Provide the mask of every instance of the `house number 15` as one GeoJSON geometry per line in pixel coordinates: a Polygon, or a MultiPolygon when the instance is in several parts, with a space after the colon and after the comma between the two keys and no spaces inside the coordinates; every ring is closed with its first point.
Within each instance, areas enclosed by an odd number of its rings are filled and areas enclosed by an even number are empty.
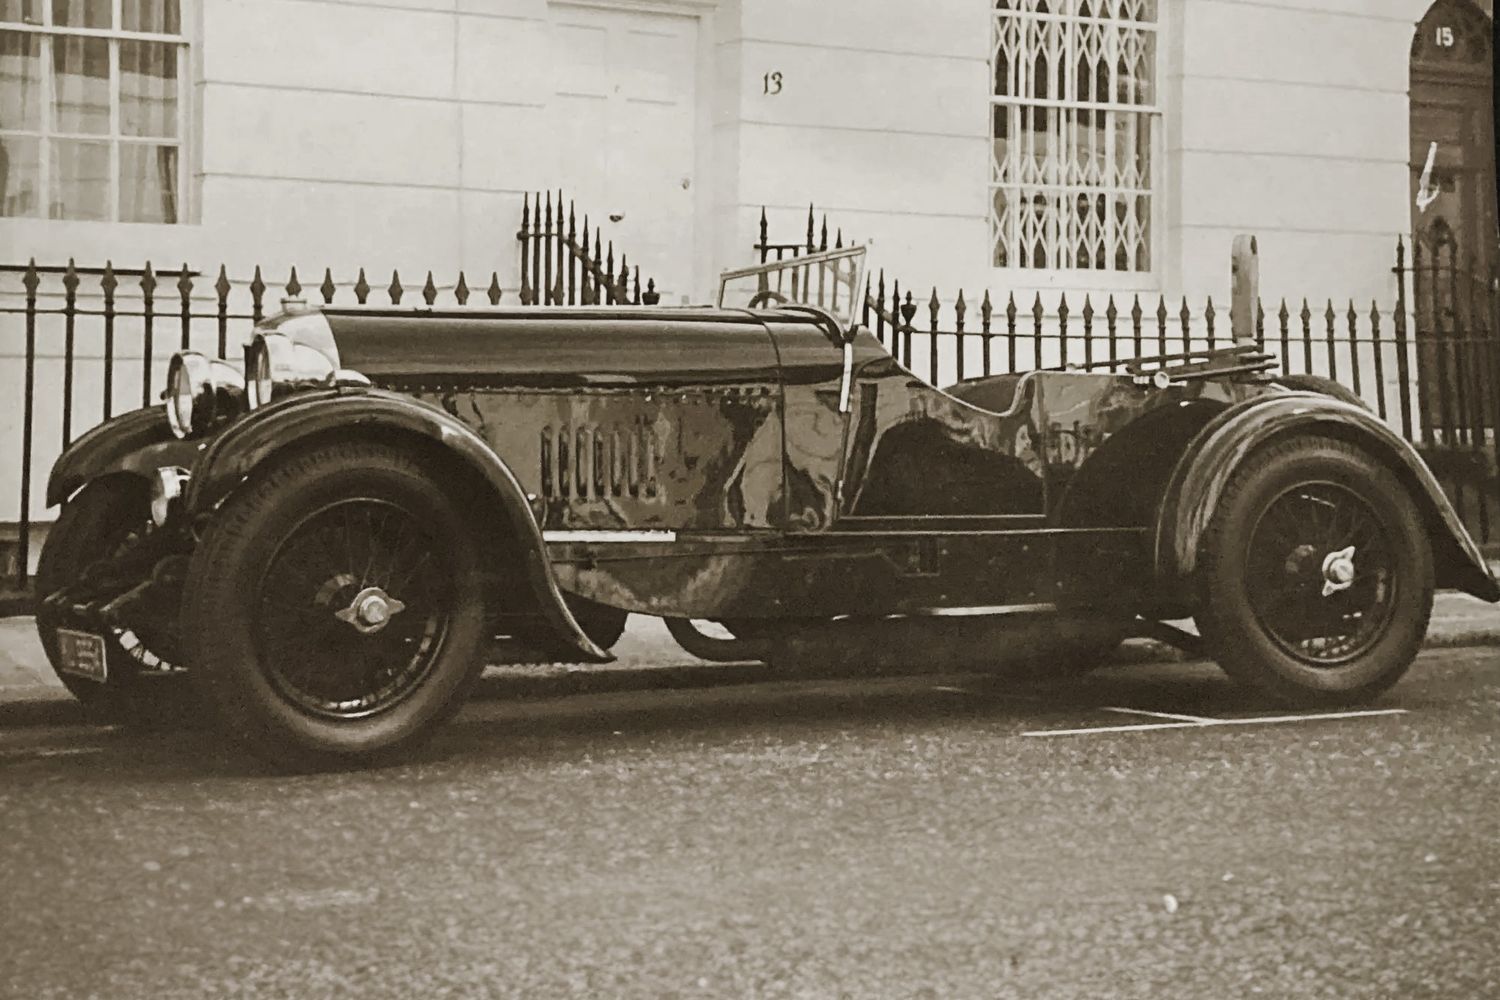
{"type": "Polygon", "coordinates": [[[767,95],[774,95],[778,94],[782,91],[783,83],[783,74],[779,71],[773,71],[763,75],[763,93],[767,95]]]}
{"type": "Polygon", "coordinates": [[[1454,46],[1455,42],[1455,35],[1452,26],[1442,25],[1435,28],[1435,39],[1437,46],[1445,48],[1450,48],[1454,46]]]}

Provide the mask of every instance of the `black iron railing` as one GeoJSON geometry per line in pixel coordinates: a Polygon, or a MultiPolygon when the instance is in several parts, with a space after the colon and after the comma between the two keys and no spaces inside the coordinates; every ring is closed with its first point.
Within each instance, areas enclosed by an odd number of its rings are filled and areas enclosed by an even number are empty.
{"type": "Polygon", "coordinates": [[[639,267],[632,268],[622,250],[617,267],[613,240],[604,241],[597,223],[592,226],[586,213],[580,217],[571,198],[565,201],[562,191],[557,192],[555,207],[551,191],[524,196],[521,224],[517,234],[521,272],[521,297],[524,304],[559,305],[592,305],[596,304],[655,305],[659,300],[654,279],[648,279],[643,289],[639,267]]]}
{"type": "MultiPolygon", "coordinates": [[[[1421,448],[1471,530],[1484,542],[1500,541],[1500,477],[1500,283],[1494,274],[1481,275],[1459,254],[1451,236],[1440,229],[1412,242],[1396,239],[1396,302],[1386,309],[1375,299],[1366,307],[1351,300],[1277,301],[1269,314],[1261,301],[1254,302],[1254,342],[1285,374],[1314,374],[1338,381],[1361,397],[1380,418],[1421,448]]],[[[1028,304],[1007,292],[1002,299],[987,290],[976,297],[965,290],[915,292],[879,271],[869,279],[863,322],[905,367],[936,385],[972,377],[1042,368],[1116,369],[1137,358],[1209,351],[1232,343],[1227,314],[1208,297],[1196,308],[1184,297],[1169,304],[1164,295],[1123,297],[1063,294],[1046,304],[1038,292],[1028,304]]],[[[763,262],[830,249],[829,222],[809,207],[805,232],[795,240],[773,241],[763,209],[755,251],[763,262]]],[[[842,230],[834,228],[833,247],[843,244],[842,230]]]]}
{"type": "Polygon", "coordinates": [[[249,327],[276,309],[281,298],[367,304],[388,300],[394,306],[418,298],[427,306],[446,301],[461,306],[500,305],[503,293],[497,272],[475,290],[461,271],[453,283],[440,285],[431,271],[420,285],[406,284],[394,270],[388,285],[373,288],[362,268],[353,282],[337,283],[328,268],[317,286],[305,289],[294,267],[283,285],[268,286],[258,265],[249,278],[234,277],[221,265],[212,281],[188,266],[166,272],[147,264],[142,268],[84,267],[70,263],[58,266],[0,265],[0,354],[18,348],[25,361],[11,385],[21,409],[20,426],[12,439],[0,439],[0,452],[18,475],[16,492],[0,501],[0,589],[25,587],[33,549],[33,518],[43,509],[42,482],[55,457],[83,431],[122,411],[155,403],[172,352],[190,349],[221,357],[238,350],[249,327]]]}

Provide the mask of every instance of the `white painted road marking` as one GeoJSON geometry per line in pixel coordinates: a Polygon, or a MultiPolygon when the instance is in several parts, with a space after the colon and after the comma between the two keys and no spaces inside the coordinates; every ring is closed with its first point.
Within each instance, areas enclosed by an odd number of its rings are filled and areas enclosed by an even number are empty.
{"type": "Polygon", "coordinates": [[[1102,707],[1102,711],[1125,714],[1129,714],[1187,722],[1202,723],[1210,723],[1219,721],[1211,718],[1179,714],[1150,711],[1120,707],[1102,707]]]}
{"type": "Polygon", "coordinates": [[[7,760],[18,760],[52,757],[91,754],[104,752],[106,748],[95,746],[77,747],[43,748],[34,749],[0,750],[0,761],[7,760]]]}
{"type": "Polygon", "coordinates": [[[1242,725],[1275,724],[1399,715],[1408,713],[1403,709],[1385,709],[1364,711],[1261,717],[1238,719],[1205,719],[1201,721],[1187,721],[1105,727],[1097,727],[1057,730],[1029,731],[1022,733],[1023,736],[1058,736],[1139,732],[1159,730],[1242,725]]]}

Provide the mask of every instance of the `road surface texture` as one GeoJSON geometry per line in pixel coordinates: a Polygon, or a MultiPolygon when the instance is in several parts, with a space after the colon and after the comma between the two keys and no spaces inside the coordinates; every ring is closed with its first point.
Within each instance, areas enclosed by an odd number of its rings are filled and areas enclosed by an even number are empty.
{"type": "Polygon", "coordinates": [[[1046,687],[971,675],[830,679],[517,699],[491,684],[415,763],[375,771],[292,777],[276,775],[217,745],[208,730],[125,732],[0,711],[0,996],[17,998],[392,997],[1101,998],[1488,998],[1500,996],[1500,652],[1483,647],[1429,650],[1372,716],[1219,724],[1287,715],[1244,697],[1206,663],[1138,664],[1046,687]]]}

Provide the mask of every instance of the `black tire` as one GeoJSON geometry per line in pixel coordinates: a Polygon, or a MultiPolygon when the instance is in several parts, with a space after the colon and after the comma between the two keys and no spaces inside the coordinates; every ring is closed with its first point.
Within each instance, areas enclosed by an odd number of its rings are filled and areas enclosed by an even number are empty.
{"type": "Polygon", "coordinates": [[[370,441],[325,444],[269,461],[270,466],[224,504],[205,532],[189,564],[182,630],[193,678],[232,735],[251,752],[279,766],[297,770],[329,769],[394,760],[414,749],[461,705],[482,670],[489,633],[481,574],[484,553],[462,498],[451,497],[417,456],[404,449],[370,441]],[[387,612],[382,624],[365,619],[354,610],[375,597],[377,591],[387,612]]]}
{"type": "Polygon", "coordinates": [[[1370,406],[1357,394],[1339,382],[1322,376],[1307,374],[1288,374],[1275,377],[1275,383],[1291,390],[1313,392],[1319,393],[1358,406],[1363,409],[1370,410],[1370,406]]]}
{"type": "Polygon", "coordinates": [[[1329,707],[1366,702],[1393,686],[1411,665],[1423,641],[1431,612],[1434,589],[1433,559],[1420,515],[1402,483],[1369,454],[1345,442],[1320,437],[1295,437],[1253,453],[1231,479],[1212,516],[1199,552],[1199,628],[1211,653],[1230,677],[1289,707],[1329,707]],[[1351,549],[1345,582],[1338,555],[1351,549]]]}
{"type": "Polygon", "coordinates": [[[705,632],[691,619],[668,617],[663,619],[669,633],[682,649],[695,657],[712,662],[741,662],[765,659],[774,642],[774,636],[794,631],[784,626],[777,628],[753,621],[717,622],[718,626],[729,633],[729,639],[705,632]]]}
{"type": "MultiPolygon", "coordinates": [[[[106,636],[106,681],[102,683],[62,672],[57,628],[79,627],[54,608],[39,602],[35,618],[39,639],[58,679],[81,704],[90,720],[103,724],[168,725],[194,717],[194,701],[184,672],[174,660],[175,646],[170,635],[142,636],[116,630],[106,636]]],[[[116,476],[91,482],[65,504],[40,553],[34,587],[39,600],[79,580],[92,564],[130,544],[151,529],[147,483],[133,476],[116,476]]]]}

